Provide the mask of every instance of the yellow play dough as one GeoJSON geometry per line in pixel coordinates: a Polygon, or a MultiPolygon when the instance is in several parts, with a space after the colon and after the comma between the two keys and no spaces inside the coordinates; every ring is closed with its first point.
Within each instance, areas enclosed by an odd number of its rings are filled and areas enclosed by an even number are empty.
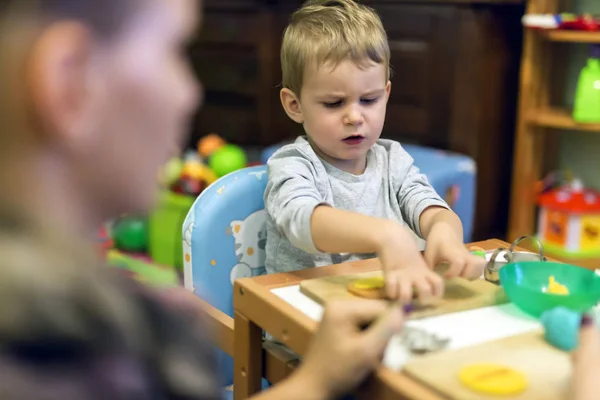
{"type": "Polygon", "coordinates": [[[352,285],[354,288],[362,290],[370,290],[381,289],[385,287],[385,282],[383,277],[373,277],[371,278],[367,278],[356,280],[352,285]]]}
{"type": "Polygon", "coordinates": [[[473,391],[488,394],[506,396],[515,395],[523,392],[527,387],[527,379],[522,373],[506,366],[494,364],[478,364],[463,367],[459,373],[459,378],[460,382],[473,391]]]}
{"type": "Polygon", "coordinates": [[[554,276],[550,276],[548,282],[547,293],[561,295],[568,295],[569,291],[567,287],[557,282],[556,281],[554,276]]]}

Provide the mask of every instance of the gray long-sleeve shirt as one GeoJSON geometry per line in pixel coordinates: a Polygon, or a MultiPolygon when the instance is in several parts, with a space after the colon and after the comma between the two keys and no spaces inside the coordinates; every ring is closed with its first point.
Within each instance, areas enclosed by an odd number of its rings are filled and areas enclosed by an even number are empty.
{"type": "Polygon", "coordinates": [[[375,217],[391,219],[406,225],[420,237],[419,219],[422,212],[430,206],[448,207],[431,186],[426,178],[413,163],[413,159],[397,142],[381,139],[368,151],[366,171],[360,177],[340,170],[319,158],[304,137],[299,137],[294,143],[283,147],[274,154],[268,162],[268,182],[265,194],[265,206],[267,213],[266,269],[268,273],[284,272],[374,257],[374,254],[329,254],[320,252],[315,246],[311,234],[310,223],[311,215],[316,207],[324,204],[341,209],[375,217]]]}

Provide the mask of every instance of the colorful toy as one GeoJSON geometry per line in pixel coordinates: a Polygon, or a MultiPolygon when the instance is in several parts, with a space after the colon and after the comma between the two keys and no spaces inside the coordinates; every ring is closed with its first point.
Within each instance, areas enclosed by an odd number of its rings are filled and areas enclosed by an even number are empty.
{"type": "MultiPolygon", "coordinates": [[[[228,144],[216,134],[211,134],[198,141],[197,149],[186,152],[181,158],[173,158],[159,171],[159,181],[163,189],[157,206],[150,216],[148,231],[145,236],[147,243],[147,249],[153,261],[159,264],[173,266],[179,269],[183,268],[182,227],[185,218],[194,201],[203,191],[220,177],[234,171],[245,167],[247,162],[245,153],[239,146],[228,144]],[[210,168],[202,161],[209,158],[210,168]]],[[[128,230],[122,231],[123,228],[117,227],[115,239],[119,244],[117,248],[127,251],[142,251],[141,238],[128,230]]]]}
{"type": "Polygon", "coordinates": [[[112,232],[115,248],[128,252],[138,253],[146,251],[148,242],[148,229],[147,220],[144,218],[132,216],[126,216],[118,219],[114,225],[112,232]]]}
{"type": "Polygon", "coordinates": [[[596,305],[600,299],[600,277],[594,272],[584,268],[562,263],[550,262],[539,262],[523,262],[511,263],[501,268],[499,272],[501,284],[510,300],[525,312],[535,317],[540,317],[543,313],[556,307],[564,307],[576,312],[586,312],[596,305]],[[568,294],[553,294],[548,292],[549,281],[551,276],[568,290],[568,294]]]}
{"type": "Polygon", "coordinates": [[[175,183],[181,174],[184,167],[184,163],[182,159],[175,157],[168,161],[165,165],[159,172],[159,183],[163,186],[167,187],[175,183]]]}
{"type": "Polygon", "coordinates": [[[574,311],[564,307],[557,307],[543,313],[540,318],[545,330],[545,339],[552,345],[562,350],[567,351],[573,350],[577,347],[579,330],[583,316],[582,313],[574,311]]]}
{"type": "Polygon", "coordinates": [[[538,227],[538,235],[545,248],[551,253],[570,258],[592,258],[600,256],[600,192],[595,191],[584,188],[582,182],[578,179],[574,179],[572,183],[555,189],[549,190],[539,196],[538,203],[540,207],[538,227]]]}
{"type": "Polygon", "coordinates": [[[114,241],[112,238],[111,234],[107,225],[103,224],[99,229],[97,235],[97,249],[98,253],[101,258],[105,258],[107,254],[114,246],[114,241]]]}
{"type": "Polygon", "coordinates": [[[557,282],[554,276],[550,276],[548,282],[548,284],[546,292],[550,294],[563,295],[568,295],[569,291],[567,287],[557,282]]]}
{"type": "Polygon", "coordinates": [[[165,170],[162,174],[163,180],[163,186],[169,187],[172,192],[183,195],[188,195],[196,198],[204,189],[217,180],[217,177],[211,169],[202,163],[198,157],[186,157],[185,161],[180,159],[172,160],[165,166],[165,170]]]}
{"type": "Polygon", "coordinates": [[[600,31],[600,19],[594,17],[589,14],[578,15],[566,13],[561,14],[527,14],[522,17],[522,23],[524,27],[535,29],[553,29],[568,30],[591,31],[600,31]]]}
{"type": "Polygon", "coordinates": [[[211,156],[215,152],[219,149],[226,145],[225,141],[218,135],[214,133],[212,133],[202,138],[197,142],[197,146],[198,154],[203,158],[207,158],[211,156]]]}
{"type": "Polygon", "coordinates": [[[600,123],[600,45],[590,45],[590,57],[585,65],[582,69],[579,75],[578,83],[574,101],[573,116],[574,120],[580,123],[600,123]]]}
{"type": "Polygon", "coordinates": [[[149,225],[149,253],[153,261],[160,264],[172,266],[178,269],[183,269],[183,255],[182,232],[183,223],[188,212],[195,200],[195,197],[173,193],[165,190],[162,194],[158,205],[150,216],[149,225]]]}
{"type": "Polygon", "coordinates": [[[210,167],[219,178],[230,173],[243,168],[247,166],[247,158],[245,152],[238,146],[227,144],[219,149],[210,157],[210,161],[209,163],[210,167]]]}

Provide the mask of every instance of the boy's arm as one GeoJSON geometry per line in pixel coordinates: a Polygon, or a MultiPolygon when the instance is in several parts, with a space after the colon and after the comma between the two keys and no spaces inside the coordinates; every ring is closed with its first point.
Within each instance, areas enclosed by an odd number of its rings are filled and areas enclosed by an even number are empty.
{"type": "Polygon", "coordinates": [[[414,241],[407,231],[398,224],[389,220],[376,218],[326,206],[320,206],[314,209],[311,220],[311,231],[314,244],[319,251],[330,253],[342,253],[346,252],[359,253],[373,253],[378,252],[389,242],[393,240],[399,243],[401,247],[409,248],[410,242],[403,240],[399,241],[398,238],[403,238],[414,241]]]}
{"type": "Polygon", "coordinates": [[[433,206],[426,209],[420,216],[420,229],[424,239],[427,240],[432,229],[432,228],[438,224],[444,224],[450,228],[457,238],[463,238],[463,228],[462,223],[456,213],[448,209],[437,206],[433,206]]]}
{"type": "Polygon", "coordinates": [[[469,253],[466,249],[463,242],[463,229],[461,221],[435,191],[426,178],[413,164],[413,158],[398,144],[390,149],[390,165],[398,166],[392,171],[395,182],[398,186],[398,198],[403,216],[411,228],[421,237],[427,241],[425,253],[425,259],[431,268],[443,262],[450,263],[446,277],[460,276],[471,279],[475,279],[480,277],[485,266],[485,260],[469,253]]]}
{"type": "Polygon", "coordinates": [[[426,240],[431,226],[425,222],[431,222],[432,215],[442,210],[451,212],[447,204],[439,195],[431,185],[425,175],[421,173],[418,168],[414,165],[414,160],[399,144],[395,143],[390,150],[390,165],[394,166],[391,174],[396,191],[403,218],[409,227],[421,238],[426,240]]]}
{"type": "Polygon", "coordinates": [[[278,231],[289,240],[292,245],[310,254],[316,254],[320,252],[314,245],[311,232],[311,219],[314,209],[321,205],[327,204],[325,199],[317,188],[316,173],[310,161],[304,157],[300,151],[292,147],[286,147],[273,155],[268,162],[268,180],[264,197],[266,211],[275,224],[278,231]]]}
{"type": "MultiPolygon", "coordinates": [[[[294,246],[310,253],[373,253],[377,252],[392,239],[397,242],[401,239],[410,237],[408,232],[397,223],[385,219],[375,218],[352,212],[334,208],[327,204],[317,188],[315,173],[310,162],[298,154],[297,150],[289,149],[275,155],[269,162],[269,180],[265,193],[265,205],[269,214],[274,220],[277,227],[294,246]]],[[[401,240],[401,247],[408,248],[411,242],[401,240]]]]}
{"type": "Polygon", "coordinates": [[[404,219],[414,232],[427,241],[433,227],[440,223],[446,224],[454,235],[462,241],[463,235],[463,227],[459,218],[449,207],[430,184],[427,178],[414,164],[414,159],[397,143],[392,143],[390,150],[390,164],[395,166],[392,172],[392,177],[397,187],[398,198],[404,219]]]}

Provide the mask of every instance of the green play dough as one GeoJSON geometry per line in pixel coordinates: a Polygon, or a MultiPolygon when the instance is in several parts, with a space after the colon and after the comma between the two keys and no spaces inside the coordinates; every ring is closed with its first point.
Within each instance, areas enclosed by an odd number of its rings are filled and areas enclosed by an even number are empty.
{"type": "Polygon", "coordinates": [[[486,252],[482,250],[476,250],[478,251],[474,251],[472,254],[479,257],[485,258],[486,256],[486,252]]]}

